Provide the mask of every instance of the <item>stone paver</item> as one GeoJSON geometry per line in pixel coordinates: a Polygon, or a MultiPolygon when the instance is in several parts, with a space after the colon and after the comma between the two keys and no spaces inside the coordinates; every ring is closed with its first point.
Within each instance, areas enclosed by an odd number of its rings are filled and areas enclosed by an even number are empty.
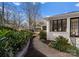
{"type": "Polygon", "coordinates": [[[49,47],[45,44],[39,40],[39,36],[35,38],[34,37],[33,42],[34,48],[36,49],[48,57],[75,57],[73,56],[72,55],[67,53],[61,52],[55,49],[49,47]]]}

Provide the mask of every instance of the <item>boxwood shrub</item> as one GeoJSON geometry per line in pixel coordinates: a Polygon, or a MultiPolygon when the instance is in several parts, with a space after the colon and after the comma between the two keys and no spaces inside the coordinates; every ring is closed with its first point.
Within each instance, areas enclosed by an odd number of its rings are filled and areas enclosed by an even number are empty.
{"type": "Polygon", "coordinates": [[[40,31],[39,36],[40,36],[40,40],[44,42],[45,42],[47,35],[46,37],[46,32],[44,31],[40,31]]]}

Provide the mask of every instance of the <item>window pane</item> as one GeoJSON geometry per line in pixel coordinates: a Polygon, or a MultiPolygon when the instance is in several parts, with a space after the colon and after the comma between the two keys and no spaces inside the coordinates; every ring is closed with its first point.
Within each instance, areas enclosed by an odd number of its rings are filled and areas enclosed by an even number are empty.
{"type": "Polygon", "coordinates": [[[43,30],[46,30],[46,26],[43,26],[43,30]]]}
{"type": "Polygon", "coordinates": [[[51,23],[52,24],[50,19],[50,29],[49,29],[51,32],[51,25],[52,27],[51,23]]]}
{"type": "Polygon", "coordinates": [[[53,20],[51,21],[52,23],[52,31],[54,31],[54,27],[53,20]]]}
{"type": "Polygon", "coordinates": [[[50,31],[54,31],[54,29],[53,20],[50,20],[50,31]]]}
{"type": "Polygon", "coordinates": [[[61,31],[61,20],[58,20],[58,31],[61,31]]]}
{"type": "Polygon", "coordinates": [[[57,31],[57,20],[54,20],[54,31],[57,31]]]}
{"type": "Polygon", "coordinates": [[[78,18],[73,18],[75,19],[71,19],[71,36],[78,36],[78,18]]]}
{"type": "Polygon", "coordinates": [[[62,20],[62,31],[66,31],[67,25],[67,20],[65,19],[66,20],[62,20]]]}

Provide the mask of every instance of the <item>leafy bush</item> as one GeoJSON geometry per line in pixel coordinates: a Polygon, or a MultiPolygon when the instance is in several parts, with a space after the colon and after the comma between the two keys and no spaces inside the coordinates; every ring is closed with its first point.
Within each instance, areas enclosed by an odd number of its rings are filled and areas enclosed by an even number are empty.
{"type": "Polygon", "coordinates": [[[9,27],[1,26],[0,25],[0,29],[3,30],[12,30],[17,31],[14,29],[9,27]]]}
{"type": "Polygon", "coordinates": [[[32,37],[33,33],[32,31],[23,31],[23,30],[19,32],[26,34],[27,38],[30,39],[28,38],[32,37]]]}
{"type": "MultiPolygon", "coordinates": [[[[33,33],[29,31],[17,31],[11,30],[6,33],[5,32],[7,31],[4,31],[5,34],[2,38],[1,36],[0,43],[0,56],[15,56],[16,53],[21,50],[25,43],[27,43],[28,39],[30,39],[31,38],[33,33]]],[[[2,34],[3,34],[3,33],[2,32],[2,34]]]]}
{"type": "Polygon", "coordinates": [[[40,35],[40,40],[44,42],[46,39],[46,32],[42,31],[38,34],[40,35]]]}
{"type": "Polygon", "coordinates": [[[61,36],[60,36],[56,38],[56,41],[52,41],[49,43],[49,47],[52,47],[58,50],[65,52],[67,52],[73,55],[78,56],[79,56],[79,48],[78,48],[75,46],[73,46],[68,43],[68,39],[65,38],[61,36]]]}
{"type": "Polygon", "coordinates": [[[68,39],[65,38],[61,36],[57,37],[55,42],[52,42],[51,40],[51,46],[61,51],[67,52],[68,49],[72,47],[68,42],[68,39]]]}
{"type": "Polygon", "coordinates": [[[79,48],[77,48],[76,51],[76,56],[78,56],[79,58],[79,48]]]}

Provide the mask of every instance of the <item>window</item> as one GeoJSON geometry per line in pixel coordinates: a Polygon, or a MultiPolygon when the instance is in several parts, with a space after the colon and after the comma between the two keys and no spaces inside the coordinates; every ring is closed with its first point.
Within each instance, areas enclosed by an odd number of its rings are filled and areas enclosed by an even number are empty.
{"type": "Polygon", "coordinates": [[[61,31],[61,22],[62,21],[58,20],[58,31],[61,31]]]}
{"type": "Polygon", "coordinates": [[[54,31],[57,31],[57,20],[55,20],[53,21],[54,25],[53,23],[54,27],[54,31]]]}
{"type": "Polygon", "coordinates": [[[50,31],[52,31],[52,23],[53,23],[50,19],[50,31]]]}
{"type": "Polygon", "coordinates": [[[70,35],[73,36],[79,36],[79,25],[78,27],[79,23],[79,18],[71,18],[70,23],[71,23],[70,26],[70,35]]]}
{"type": "Polygon", "coordinates": [[[50,26],[52,27],[51,30],[54,31],[54,24],[53,26],[54,22],[52,21],[51,22],[52,25],[50,26]]]}
{"type": "Polygon", "coordinates": [[[66,19],[62,19],[60,20],[54,20],[50,21],[50,27],[51,31],[60,32],[62,31],[63,32],[67,31],[66,30],[67,24],[67,20],[66,19]]]}
{"type": "Polygon", "coordinates": [[[44,29],[42,30],[46,30],[46,26],[41,27],[44,29]]]}
{"type": "Polygon", "coordinates": [[[66,31],[67,23],[67,19],[66,21],[65,19],[61,21],[61,23],[62,25],[61,24],[62,30],[60,31],[66,31]]]}

